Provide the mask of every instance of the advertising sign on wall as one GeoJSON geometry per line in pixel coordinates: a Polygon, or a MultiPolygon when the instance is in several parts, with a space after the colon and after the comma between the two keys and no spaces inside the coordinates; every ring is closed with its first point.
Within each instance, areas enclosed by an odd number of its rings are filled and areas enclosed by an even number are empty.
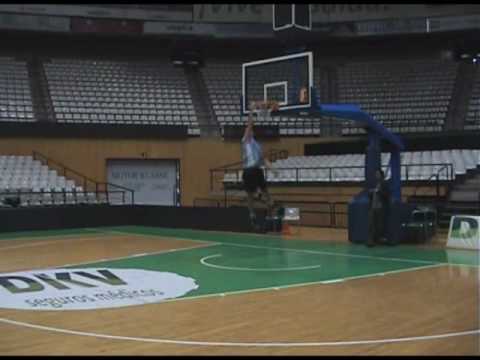
{"type": "Polygon", "coordinates": [[[177,160],[121,160],[113,159],[107,161],[107,172],[108,182],[134,190],[135,204],[152,205],[160,205],[177,206],[177,160]]]}
{"type": "Polygon", "coordinates": [[[70,32],[70,18],[66,17],[43,16],[29,15],[16,14],[4,13],[0,13],[0,29],[28,30],[35,31],[70,32]]]}

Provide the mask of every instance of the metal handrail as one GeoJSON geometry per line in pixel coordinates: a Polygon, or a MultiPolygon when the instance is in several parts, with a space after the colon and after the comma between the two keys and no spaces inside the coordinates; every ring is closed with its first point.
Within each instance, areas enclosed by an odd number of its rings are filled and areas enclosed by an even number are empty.
{"type": "MultiPolygon", "coordinates": [[[[282,201],[277,201],[283,205],[290,204],[312,204],[320,206],[318,207],[325,206],[329,209],[328,210],[316,209],[310,209],[306,208],[301,210],[302,213],[306,213],[329,214],[329,224],[326,226],[333,227],[342,227],[337,220],[337,215],[348,215],[348,211],[340,211],[337,207],[344,206],[348,206],[349,202],[341,202],[335,201],[335,202],[308,200],[294,200],[290,201],[280,200],[282,201]]],[[[232,206],[232,203],[236,203],[245,204],[246,199],[241,200],[237,199],[238,200],[230,200],[230,204],[227,202],[225,202],[224,207],[232,206]]],[[[290,195],[288,194],[274,194],[277,195],[290,195]]],[[[322,194],[314,194],[320,196],[322,194]]]]}
{"type": "MultiPolygon", "coordinates": [[[[280,167],[275,167],[271,169],[266,168],[265,170],[267,178],[270,172],[285,171],[295,171],[295,181],[299,183],[299,172],[303,170],[328,170],[328,181],[331,182],[333,181],[332,175],[335,170],[360,169],[366,168],[362,165],[355,166],[353,165],[351,166],[327,166],[305,167],[294,167],[286,168],[280,167]]],[[[454,179],[453,178],[453,166],[451,163],[447,164],[443,163],[425,163],[421,164],[404,164],[400,166],[406,169],[406,177],[405,181],[410,181],[408,169],[413,167],[424,166],[434,166],[451,167],[450,175],[450,180],[454,179]]],[[[223,178],[222,182],[224,183],[229,182],[224,179],[226,173],[236,173],[236,182],[240,182],[240,177],[239,172],[244,170],[242,168],[233,168],[229,169],[211,169],[211,181],[213,181],[213,174],[216,172],[223,172],[223,178]]],[[[213,191],[213,182],[210,187],[213,191]]]]}
{"type": "MultiPolygon", "coordinates": [[[[431,176],[425,181],[429,181],[435,178],[436,180],[436,195],[437,201],[440,197],[440,173],[445,170],[446,170],[447,177],[447,181],[452,181],[453,179],[453,165],[452,163],[448,163],[443,166],[435,173],[431,174],[431,176]]],[[[417,195],[417,190],[425,185],[420,185],[416,187],[414,192],[413,197],[417,195]]]]}
{"type": "Polygon", "coordinates": [[[126,187],[108,182],[100,182],[94,179],[88,177],[75,170],[72,169],[59,162],[56,161],[49,158],[43,154],[37,151],[32,151],[34,160],[38,160],[48,166],[53,165],[59,168],[63,174],[63,176],[68,177],[68,173],[74,174],[82,179],[84,189],[88,189],[88,182],[92,183],[95,189],[95,192],[98,193],[100,188],[103,186],[105,190],[103,191],[108,191],[108,186],[130,192],[132,200],[134,202],[134,190],[126,187]]]}
{"type": "MultiPolygon", "coordinates": [[[[328,120],[332,117],[319,115],[309,116],[298,115],[297,118],[301,120],[297,125],[290,125],[277,121],[273,121],[270,123],[261,125],[267,125],[278,126],[280,130],[298,129],[301,130],[312,130],[316,129],[320,130],[320,134],[324,131],[328,132],[339,131],[341,136],[358,135],[366,132],[365,126],[351,121],[336,122],[322,121],[316,121],[320,119],[328,120]],[[345,129],[347,133],[341,131],[345,129]],[[354,134],[351,130],[356,130],[354,134]]],[[[387,129],[395,129],[394,132],[401,133],[416,132],[420,131],[425,133],[432,132],[438,133],[442,131],[445,124],[437,120],[426,123],[415,119],[408,119],[404,117],[404,118],[397,120],[379,120],[387,129]]],[[[221,130],[226,126],[233,126],[244,127],[243,122],[236,125],[224,124],[220,125],[221,130]]],[[[309,136],[316,135],[312,133],[305,133],[302,135],[309,136]]],[[[295,134],[293,135],[297,136],[300,134],[295,134]]]]}
{"type": "Polygon", "coordinates": [[[48,166],[53,164],[55,166],[59,167],[64,176],[66,176],[67,172],[69,172],[84,179],[84,188],[88,188],[87,187],[86,185],[87,181],[91,182],[95,184],[98,182],[97,181],[86,176],[82,174],[77,171],[70,168],[56,161],[49,158],[41,153],[37,151],[33,151],[33,159],[38,160],[48,166]]]}

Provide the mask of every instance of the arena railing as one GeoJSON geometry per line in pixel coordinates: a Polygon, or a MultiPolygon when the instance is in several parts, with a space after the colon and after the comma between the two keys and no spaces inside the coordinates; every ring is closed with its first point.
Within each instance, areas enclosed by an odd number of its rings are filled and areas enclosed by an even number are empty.
{"type": "MultiPolygon", "coordinates": [[[[335,174],[339,172],[352,169],[357,170],[357,169],[364,170],[364,166],[358,166],[302,167],[292,167],[288,168],[282,167],[276,167],[272,169],[265,168],[265,174],[267,181],[271,184],[293,184],[324,183],[326,182],[333,183],[349,182],[360,183],[364,181],[363,177],[359,180],[352,177],[348,178],[336,177],[335,174]],[[319,179],[311,178],[308,180],[302,180],[301,172],[307,170],[307,171],[318,170],[324,170],[328,173],[328,177],[319,179]],[[276,177],[275,181],[269,180],[269,174],[275,175],[275,172],[281,173],[284,172],[294,172],[295,176],[291,178],[276,177]]],[[[401,165],[402,170],[405,169],[402,181],[429,181],[426,179],[420,179],[415,175],[417,172],[411,169],[428,167],[435,168],[440,166],[442,170],[435,171],[435,169],[428,179],[438,175],[438,185],[441,181],[450,182],[454,180],[454,172],[452,164],[442,163],[426,163],[424,164],[407,164],[401,165]],[[445,179],[440,179],[440,171],[445,171],[445,179]]],[[[239,167],[234,168],[219,168],[210,170],[211,187],[211,191],[222,190],[230,185],[234,186],[242,182],[241,172],[244,170],[239,167]],[[235,174],[235,180],[226,180],[225,177],[228,174],[235,174]],[[216,182],[221,183],[224,187],[221,189],[216,188],[216,182]]]]}
{"type": "MultiPolygon", "coordinates": [[[[330,117],[322,118],[311,118],[298,116],[296,122],[290,122],[287,124],[280,122],[273,122],[266,124],[261,123],[266,126],[270,125],[279,126],[280,136],[335,136],[366,135],[367,133],[364,127],[352,121],[333,121],[330,117]]],[[[383,126],[395,133],[416,133],[420,132],[431,133],[437,133],[443,131],[445,122],[437,119],[423,121],[415,119],[400,119],[398,120],[380,120],[383,126]]],[[[243,128],[245,125],[239,123],[238,127],[243,128]]],[[[221,130],[227,124],[221,124],[220,126],[221,130]]],[[[231,127],[236,125],[227,125],[231,127]]]]}
{"type": "Polygon", "coordinates": [[[130,193],[131,204],[135,204],[135,195],[133,190],[126,187],[108,182],[100,182],[90,178],[56,161],[51,159],[37,151],[33,151],[33,159],[40,161],[44,165],[57,171],[58,174],[72,180],[77,184],[81,184],[85,192],[103,193],[108,192],[113,193],[113,191],[117,190],[116,192],[122,191],[130,193]]]}
{"type": "Polygon", "coordinates": [[[37,206],[75,205],[88,204],[115,204],[112,200],[112,195],[120,194],[121,200],[120,204],[126,204],[126,191],[121,190],[105,191],[92,192],[86,191],[65,191],[67,190],[57,191],[52,190],[48,191],[34,191],[19,189],[18,190],[6,191],[0,191],[0,203],[14,207],[37,206]]]}
{"type": "MultiPolygon", "coordinates": [[[[301,216],[298,225],[303,226],[325,227],[342,228],[348,228],[348,202],[333,202],[313,200],[289,200],[282,197],[297,194],[279,193],[275,193],[275,208],[282,207],[296,207],[300,209],[301,216]],[[282,200],[278,200],[281,196],[282,200]]],[[[227,199],[227,202],[225,202],[224,207],[242,206],[247,207],[246,199],[227,199]]],[[[320,194],[310,194],[309,198],[317,196],[323,196],[320,194]]]]}
{"type": "MultiPolygon", "coordinates": [[[[442,180],[440,179],[441,173],[445,173],[447,179],[452,180],[453,180],[454,175],[454,169],[453,164],[449,163],[450,164],[446,164],[440,168],[437,172],[434,173],[425,181],[430,182],[434,179],[435,181],[436,194],[435,194],[437,202],[439,199],[440,201],[441,196],[440,192],[440,188],[442,180]]],[[[413,196],[414,197],[418,196],[417,191],[421,188],[426,186],[421,184],[415,188],[413,196]]]]}

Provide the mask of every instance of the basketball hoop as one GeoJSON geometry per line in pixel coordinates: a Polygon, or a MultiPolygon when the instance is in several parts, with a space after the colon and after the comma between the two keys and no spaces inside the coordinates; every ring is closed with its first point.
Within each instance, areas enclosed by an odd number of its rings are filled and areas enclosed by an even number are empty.
{"type": "Polygon", "coordinates": [[[272,101],[270,105],[270,110],[271,112],[275,112],[279,110],[279,103],[276,101],[272,101]]]}
{"type": "Polygon", "coordinates": [[[271,111],[272,111],[270,107],[266,107],[262,108],[256,109],[255,114],[256,112],[257,118],[260,122],[269,122],[271,119],[271,111]]]}

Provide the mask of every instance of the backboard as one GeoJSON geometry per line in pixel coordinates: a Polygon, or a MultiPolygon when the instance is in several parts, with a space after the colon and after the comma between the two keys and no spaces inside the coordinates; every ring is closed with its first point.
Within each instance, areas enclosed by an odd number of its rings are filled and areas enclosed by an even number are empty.
{"type": "Polygon", "coordinates": [[[273,4],[273,9],[272,13],[273,17],[273,31],[280,31],[293,28],[296,28],[308,31],[311,31],[312,27],[311,8],[311,4],[273,4]]]}
{"type": "Polygon", "coordinates": [[[278,111],[310,108],[311,104],[311,89],[313,86],[313,56],[312,52],[305,52],[295,54],[261,60],[246,63],[242,64],[242,112],[244,115],[249,114],[249,104],[253,101],[275,101],[279,103],[278,111]]]}

